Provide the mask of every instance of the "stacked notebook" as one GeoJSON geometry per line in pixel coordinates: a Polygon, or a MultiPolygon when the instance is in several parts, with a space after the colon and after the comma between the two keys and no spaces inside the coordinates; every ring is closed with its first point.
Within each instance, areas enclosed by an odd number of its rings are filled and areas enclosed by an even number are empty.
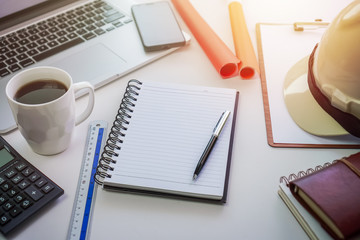
{"type": "Polygon", "coordinates": [[[96,180],[104,189],[131,192],[195,199],[222,203],[226,201],[228,183],[238,98],[238,92],[234,89],[228,89],[149,82],[141,82],[137,80],[130,80],[118,111],[97,170],[96,180]],[[232,111],[198,178],[193,181],[193,173],[202,154],[221,115],[226,110],[232,111]]]}
{"type": "Polygon", "coordinates": [[[335,161],[331,164],[327,163],[314,169],[308,169],[306,172],[302,171],[297,174],[292,174],[287,177],[281,177],[280,182],[280,189],[278,193],[298,221],[311,239],[360,239],[360,153],[358,153],[335,161]]]}

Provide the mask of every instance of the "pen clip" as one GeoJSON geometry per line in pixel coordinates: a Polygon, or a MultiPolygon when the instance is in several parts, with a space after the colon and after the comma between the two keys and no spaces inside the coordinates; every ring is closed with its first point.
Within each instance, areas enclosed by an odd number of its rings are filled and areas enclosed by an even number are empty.
{"type": "Polygon", "coordinates": [[[220,117],[213,131],[213,133],[215,136],[219,136],[220,133],[226,122],[229,115],[230,115],[230,111],[224,111],[220,117]]]}
{"type": "Polygon", "coordinates": [[[299,31],[312,30],[316,30],[320,28],[325,28],[330,24],[327,22],[322,22],[322,20],[321,19],[317,19],[313,22],[296,22],[293,24],[294,28],[294,31],[299,31]]]}

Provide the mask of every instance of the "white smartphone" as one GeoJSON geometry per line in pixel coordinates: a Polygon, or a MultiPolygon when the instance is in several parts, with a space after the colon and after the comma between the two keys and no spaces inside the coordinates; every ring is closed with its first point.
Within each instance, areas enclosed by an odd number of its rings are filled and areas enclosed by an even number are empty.
{"type": "Polygon", "coordinates": [[[144,47],[145,51],[153,51],[166,49],[174,47],[184,46],[186,44],[186,40],[173,12],[169,3],[165,1],[160,1],[156,2],[133,5],[131,9],[133,17],[135,21],[141,40],[144,47]]]}

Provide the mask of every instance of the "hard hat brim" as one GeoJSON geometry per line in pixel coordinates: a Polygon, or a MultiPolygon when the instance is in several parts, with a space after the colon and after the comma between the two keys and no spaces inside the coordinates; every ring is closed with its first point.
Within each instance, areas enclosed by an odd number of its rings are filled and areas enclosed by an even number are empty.
{"type": "Polygon", "coordinates": [[[285,78],[283,89],[285,104],[290,115],[294,121],[300,128],[309,133],[318,136],[326,136],[324,137],[347,135],[349,134],[332,116],[327,113],[314,97],[310,90],[308,82],[309,64],[309,59],[312,59],[316,48],[315,47],[312,55],[305,57],[298,62],[291,68],[289,70],[285,78]]]}

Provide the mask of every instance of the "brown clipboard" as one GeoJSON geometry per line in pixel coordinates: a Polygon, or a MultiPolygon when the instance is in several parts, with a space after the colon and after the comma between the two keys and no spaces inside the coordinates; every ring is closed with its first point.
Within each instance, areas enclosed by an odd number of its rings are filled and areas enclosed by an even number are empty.
{"type": "MultiPolygon", "coordinates": [[[[271,110],[269,101],[269,97],[268,84],[269,84],[265,70],[265,62],[264,55],[263,42],[261,30],[261,26],[267,25],[276,26],[283,26],[287,25],[293,31],[307,31],[303,28],[296,30],[296,27],[301,24],[284,24],[262,23],[256,23],[256,30],[257,46],[259,62],[260,70],[260,76],[262,92],[265,119],[267,138],[268,144],[273,147],[304,148],[335,148],[352,149],[356,149],[360,148],[360,140],[352,136],[349,136],[352,142],[350,143],[347,142],[343,144],[339,141],[334,141],[337,143],[330,143],[323,141],[326,143],[297,142],[277,141],[274,138],[274,132],[272,120],[271,115],[271,110]]],[[[312,27],[317,24],[300,23],[303,25],[312,27]]],[[[324,140],[329,140],[329,138],[324,138],[324,140]]],[[[295,126],[302,131],[298,126],[295,126]]],[[[334,140],[338,139],[336,136],[334,140]]]]}

